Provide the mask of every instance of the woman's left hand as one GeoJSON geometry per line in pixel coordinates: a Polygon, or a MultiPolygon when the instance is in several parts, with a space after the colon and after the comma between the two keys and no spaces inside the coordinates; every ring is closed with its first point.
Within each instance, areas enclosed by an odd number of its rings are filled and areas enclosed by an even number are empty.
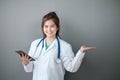
{"type": "Polygon", "coordinates": [[[87,47],[86,45],[82,45],[84,46],[81,46],[80,51],[84,52],[94,50],[97,48],[95,47],[87,47]]]}

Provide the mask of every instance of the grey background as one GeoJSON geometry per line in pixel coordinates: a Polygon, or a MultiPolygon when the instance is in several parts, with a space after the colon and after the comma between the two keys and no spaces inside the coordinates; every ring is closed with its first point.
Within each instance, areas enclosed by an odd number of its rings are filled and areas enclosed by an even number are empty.
{"type": "Polygon", "coordinates": [[[29,51],[29,48],[32,41],[41,37],[42,37],[41,28],[41,20],[43,16],[44,15],[50,11],[56,11],[60,19],[61,23],[61,29],[60,33],[62,38],[71,44],[73,48],[73,51],[76,53],[82,44],[85,44],[89,46],[95,46],[98,48],[94,51],[91,51],[86,53],[85,57],[84,57],[82,65],[76,73],[71,73],[67,72],[65,76],[65,80],[120,80],[120,41],[120,35],[119,37],[120,31],[120,0],[0,0],[0,80],[32,80],[32,73],[26,73],[24,70],[18,55],[15,52],[15,50],[21,49],[27,52],[29,51]]]}

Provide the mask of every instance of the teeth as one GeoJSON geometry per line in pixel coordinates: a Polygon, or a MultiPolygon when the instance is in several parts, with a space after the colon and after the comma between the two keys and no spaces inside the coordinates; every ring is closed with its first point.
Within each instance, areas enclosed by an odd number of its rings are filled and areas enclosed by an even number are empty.
{"type": "Polygon", "coordinates": [[[47,34],[49,34],[53,33],[51,32],[49,33],[47,34]]]}

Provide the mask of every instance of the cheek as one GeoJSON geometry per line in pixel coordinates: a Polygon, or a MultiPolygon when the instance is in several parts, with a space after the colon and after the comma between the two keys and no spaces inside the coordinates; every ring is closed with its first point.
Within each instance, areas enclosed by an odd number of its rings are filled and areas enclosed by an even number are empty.
{"type": "Polygon", "coordinates": [[[57,33],[58,29],[57,27],[53,29],[55,30],[53,31],[56,31],[57,33]]]}
{"type": "Polygon", "coordinates": [[[46,31],[46,29],[47,28],[43,27],[43,31],[46,31]]]}
{"type": "Polygon", "coordinates": [[[55,33],[59,30],[55,28],[54,31],[55,33]]]}
{"type": "Polygon", "coordinates": [[[45,35],[46,30],[44,27],[42,30],[45,35]]]}

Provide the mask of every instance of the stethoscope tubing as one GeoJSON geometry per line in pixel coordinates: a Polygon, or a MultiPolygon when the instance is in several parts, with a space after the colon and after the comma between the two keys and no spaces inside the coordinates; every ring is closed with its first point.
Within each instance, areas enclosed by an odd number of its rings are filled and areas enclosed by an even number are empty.
{"type": "MultiPolygon", "coordinates": [[[[57,63],[61,62],[60,61],[60,42],[58,37],[56,37],[58,45],[58,52],[57,59],[57,63]]],[[[44,46],[44,41],[45,37],[43,37],[39,42],[36,47],[34,54],[35,55],[38,48],[41,43],[42,43],[42,48],[40,52],[41,55],[41,52],[44,46]]],[[[39,57],[39,56],[38,55],[38,57],[39,57]]]]}

